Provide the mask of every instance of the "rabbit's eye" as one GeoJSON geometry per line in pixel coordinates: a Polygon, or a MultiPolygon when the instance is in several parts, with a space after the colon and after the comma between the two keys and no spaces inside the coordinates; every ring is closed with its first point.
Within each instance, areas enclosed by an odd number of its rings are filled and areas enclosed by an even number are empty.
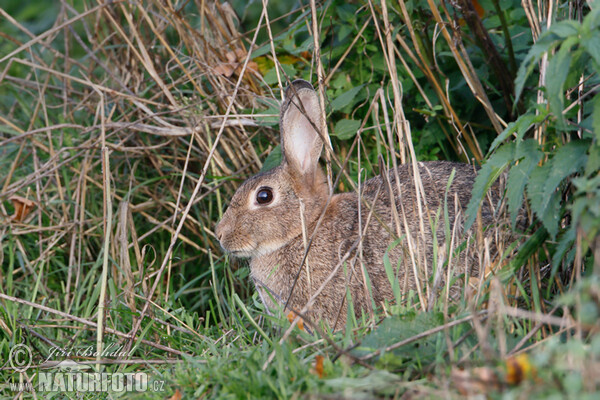
{"type": "Polygon", "coordinates": [[[259,190],[256,195],[256,200],[259,204],[264,205],[270,203],[273,199],[273,193],[271,188],[265,187],[259,190]]]}

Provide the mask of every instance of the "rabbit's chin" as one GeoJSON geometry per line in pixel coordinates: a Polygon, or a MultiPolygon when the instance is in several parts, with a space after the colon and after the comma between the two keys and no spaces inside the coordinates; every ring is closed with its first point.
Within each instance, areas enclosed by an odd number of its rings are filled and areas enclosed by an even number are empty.
{"type": "Polygon", "coordinates": [[[285,245],[285,242],[269,242],[271,243],[254,244],[241,248],[235,249],[222,247],[231,255],[238,258],[251,258],[263,256],[271,253],[279,249],[285,245]]]}

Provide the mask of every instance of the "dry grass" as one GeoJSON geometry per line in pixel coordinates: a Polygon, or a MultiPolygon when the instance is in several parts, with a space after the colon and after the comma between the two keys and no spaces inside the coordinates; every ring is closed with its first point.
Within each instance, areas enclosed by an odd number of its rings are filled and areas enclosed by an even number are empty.
{"type": "MultiPolygon", "coordinates": [[[[133,345],[146,312],[154,319],[159,306],[151,300],[170,302],[170,278],[218,250],[212,228],[227,198],[231,196],[236,185],[232,178],[258,172],[265,153],[272,147],[267,140],[261,149],[249,140],[256,135],[273,137],[271,129],[258,127],[256,118],[264,117],[260,79],[256,66],[248,63],[247,50],[235,22],[236,16],[228,5],[198,3],[202,22],[195,27],[167,2],[153,1],[144,4],[117,2],[76,9],[64,1],[53,27],[37,37],[1,9],[3,16],[31,39],[2,57],[1,90],[16,97],[12,107],[0,111],[0,119],[6,128],[0,140],[0,152],[7,168],[2,172],[2,225],[0,236],[14,244],[23,268],[15,268],[12,278],[17,285],[37,276],[36,288],[30,297],[17,288],[13,292],[32,301],[3,295],[5,300],[24,304],[56,317],[56,328],[71,330],[74,323],[97,330],[97,348],[100,353],[105,333],[126,339],[128,348],[133,345]],[[119,332],[107,308],[117,306],[109,294],[108,282],[118,290],[117,302],[123,302],[136,316],[130,332],[119,332]],[[6,202],[18,195],[32,204],[16,218],[6,202]],[[172,253],[176,244],[191,249],[172,253]],[[96,298],[97,313],[88,301],[96,298]],[[255,110],[253,115],[242,114],[241,110],[255,110]],[[172,243],[166,250],[161,243],[172,243]]],[[[184,353],[152,340],[141,339],[145,343],[179,356],[184,353]]],[[[167,331],[181,327],[165,325],[167,331]]]]}
{"type": "MultiPolygon", "coordinates": [[[[82,266],[97,254],[98,238],[105,236],[106,212],[97,213],[99,195],[107,192],[115,208],[125,202],[125,211],[118,216],[126,231],[138,221],[151,228],[142,233],[131,228],[132,241],[128,243],[110,234],[112,257],[116,260],[122,246],[135,247],[138,265],[142,265],[138,243],[145,243],[158,233],[177,234],[177,239],[203,253],[216,249],[212,231],[214,215],[202,211],[185,219],[184,226],[176,228],[185,204],[193,204],[200,210],[209,210],[215,194],[220,200],[231,195],[235,184],[226,178],[250,174],[259,170],[264,154],[258,154],[249,139],[254,135],[271,136],[256,128],[254,116],[241,115],[239,111],[261,107],[257,101],[262,95],[256,72],[247,69],[240,80],[238,70],[229,78],[214,71],[220,66],[229,65],[231,54],[247,54],[233,20],[235,16],[228,7],[217,4],[200,6],[205,22],[195,29],[175,11],[162,2],[151,2],[144,7],[117,1],[110,5],[100,5],[79,13],[65,2],[53,29],[24,43],[5,57],[0,83],[7,92],[18,93],[18,101],[0,116],[12,133],[0,140],[4,152],[14,157],[8,170],[3,175],[2,200],[18,194],[34,201],[37,206],[25,221],[11,221],[16,241],[23,234],[39,234],[46,256],[60,248],[67,253],[73,272],[66,283],[67,291],[81,280],[82,266]],[[108,149],[107,186],[102,177],[100,152],[108,149]],[[182,197],[183,190],[195,186],[203,188],[201,195],[191,199],[182,197]],[[172,36],[178,36],[179,48],[171,48],[172,36]],[[32,106],[20,108],[23,102],[32,106]]],[[[38,260],[25,260],[26,265],[35,265],[38,260]]],[[[4,208],[4,220],[10,221],[8,213],[4,208]]],[[[235,66],[244,64],[242,59],[234,62],[235,66]]],[[[67,296],[66,303],[74,301],[67,296]]]]}

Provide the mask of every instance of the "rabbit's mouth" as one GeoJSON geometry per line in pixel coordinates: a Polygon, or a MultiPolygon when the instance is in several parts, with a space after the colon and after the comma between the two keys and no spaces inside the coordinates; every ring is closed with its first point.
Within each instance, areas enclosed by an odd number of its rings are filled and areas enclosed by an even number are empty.
{"type": "Polygon", "coordinates": [[[255,256],[255,251],[249,250],[228,250],[228,253],[232,256],[233,256],[237,258],[250,258],[254,256],[255,256]]]}
{"type": "Polygon", "coordinates": [[[235,248],[233,248],[230,246],[224,246],[221,242],[221,247],[231,255],[238,258],[250,258],[263,256],[271,253],[281,248],[285,243],[276,242],[259,244],[255,243],[249,244],[235,248]]]}
{"type": "Polygon", "coordinates": [[[228,243],[222,240],[220,244],[223,250],[224,250],[232,256],[238,258],[250,258],[256,256],[259,251],[257,251],[257,245],[252,243],[228,243]]]}

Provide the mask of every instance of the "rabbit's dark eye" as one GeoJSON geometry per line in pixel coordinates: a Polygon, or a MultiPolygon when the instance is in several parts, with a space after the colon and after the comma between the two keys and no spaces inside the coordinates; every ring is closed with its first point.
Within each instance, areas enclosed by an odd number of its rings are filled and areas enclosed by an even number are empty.
{"type": "Polygon", "coordinates": [[[267,187],[260,188],[256,195],[256,200],[258,204],[265,205],[269,203],[273,200],[273,192],[271,188],[267,187]]]}

